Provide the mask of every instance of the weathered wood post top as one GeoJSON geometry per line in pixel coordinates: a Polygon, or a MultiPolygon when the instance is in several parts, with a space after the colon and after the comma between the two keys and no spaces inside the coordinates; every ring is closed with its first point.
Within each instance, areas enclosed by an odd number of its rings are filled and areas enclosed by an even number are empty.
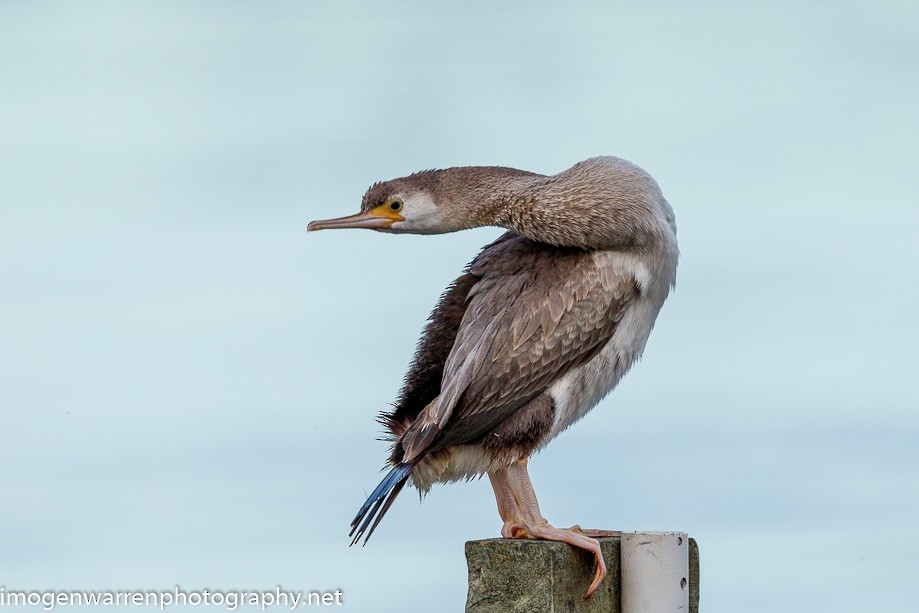
{"type": "Polygon", "coordinates": [[[468,588],[466,613],[663,613],[686,611],[698,613],[699,593],[699,556],[697,543],[682,532],[625,532],[623,537],[598,538],[607,568],[607,577],[592,598],[583,601],[583,595],[593,576],[594,564],[590,553],[559,542],[519,539],[491,539],[466,542],[465,549],[468,567],[468,588]]]}

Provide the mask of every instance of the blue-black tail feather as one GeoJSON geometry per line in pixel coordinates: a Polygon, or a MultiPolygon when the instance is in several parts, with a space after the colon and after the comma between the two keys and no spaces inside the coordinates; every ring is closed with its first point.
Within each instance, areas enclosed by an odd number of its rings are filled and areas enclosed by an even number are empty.
{"type": "Polygon", "coordinates": [[[396,465],[383,479],[366,500],[351,523],[351,530],[349,534],[352,538],[351,545],[355,544],[364,536],[365,545],[381,520],[405,485],[415,464],[409,463],[396,465]]]}

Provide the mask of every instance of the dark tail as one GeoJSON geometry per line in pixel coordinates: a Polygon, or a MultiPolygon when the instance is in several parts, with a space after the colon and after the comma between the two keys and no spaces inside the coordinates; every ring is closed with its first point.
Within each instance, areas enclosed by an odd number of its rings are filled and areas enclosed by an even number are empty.
{"type": "Polygon", "coordinates": [[[365,533],[364,542],[365,545],[379,523],[405,485],[414,465],[414,463],[396,465],[378,485],[364,503],[351,523],[351,530],[348,536],[353,537],[351,545],[357,543],[365,533]]]}

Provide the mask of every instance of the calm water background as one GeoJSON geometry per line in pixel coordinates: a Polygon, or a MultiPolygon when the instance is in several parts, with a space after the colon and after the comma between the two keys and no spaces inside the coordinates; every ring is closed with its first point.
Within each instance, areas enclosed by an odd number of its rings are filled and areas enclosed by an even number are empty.
{"type": "Polygon", "coordinates": [[[560,525],[689,531],[702,545],[702,604],[707,613],[914,611],[919,561],[919,415],[916,388],[917,237],[916,170],[919,165],[919,10],[913,2],[501,3],[45,3],[12,1],[0,5],[0,398],[0,583],[8,589],[272,589],[340,589],[353,611],[461,610],[465,595],[464,540],[497,535],[499,521],[488,481],[436,488],[421,506],[412,492],[401,498],[367,548],[347,548],[347,523],[378,477],[385,454],[373,416],[393,400],[423,322],[443,288],[497,231],[487,229],[439,237],[395,237],[363,232],[305,234],[307,220],[353,213],[369,183],[430,167],[497,163],[552,174],[592,155],[613,154],[633,160],[655,175],[676,212],[682,253],[677,292],[666,305],[642,361],[612,396],[530,463],[545,515],[560,525]]]}

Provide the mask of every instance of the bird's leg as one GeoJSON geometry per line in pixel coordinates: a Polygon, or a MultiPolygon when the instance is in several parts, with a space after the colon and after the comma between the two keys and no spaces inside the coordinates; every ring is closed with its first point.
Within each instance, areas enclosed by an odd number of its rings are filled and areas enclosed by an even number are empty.
{"type": "Polygon", "coordinates": [[[489,474],[498,502],[499,512],[503,520],[502,535],[506,538],[526,538],[548,540],[567,543],[573,546],[593,553],[595,560],[595,576],[583,598],[588,599],[596,591],[606,574],[606,568],[598,541],[583,534],[579,529],[558,529],[551,525],[542,516],[527,470],[526,458],[504,469],[489,474]]]}
{"type": "Polygon", "coordinates": [[[501,533],[504,538],[526,538],[524,517],[510,486],[506,468],[488,474],[495,493],[499,513],[503,521],[501,533]]]}

